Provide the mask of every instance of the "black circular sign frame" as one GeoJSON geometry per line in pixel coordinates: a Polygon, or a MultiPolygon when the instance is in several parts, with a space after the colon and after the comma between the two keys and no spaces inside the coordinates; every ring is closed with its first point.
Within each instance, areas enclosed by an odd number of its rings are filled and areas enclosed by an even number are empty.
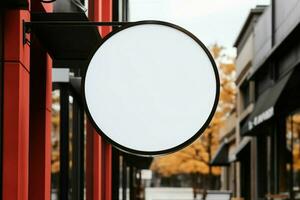
{"type": "Polygon", "coordinates": [[[177,25],[168,22],[152,20],[146,20],[144,21],[132,22],[117,29],[111,32],[103,38],[102,42],[98,46],[98,47],[93,50],[88,62],[83,78],[82,86],[83,102],[86,112],[87,116],[99,135],[103,137],[104,139],[117,148],[122,151],[136,155],[143,156],[151,156],[162,155],[172,153],[181,149],[187,146],[193,142],[198,138],[199,138],[204,131],[209,125],[217,108],[218,100],[219,102],[220,88],[220,81],[217,67],[213,58],[209,51],[203,43],[194,35],[190,32],[183,28],[177,25]],[[184,33],[197,42],[204,51],[208,57],[212,65],[215,76],[216,84],[216,93],[214,103],[211,111],[206,121],[198,131],[189,139],[181,144],[169,149],[158,151],[142,151],[128,148],[114,141],[110,138],[101,130],[93,119],[91,114],[87,105],[85,93],[85,79],[89,64],[93,57],[96,52],[100,47],[103,44],[111,37],[115,34],[125,29],[135,26],[142,25],[146,25],[144,24],[164,25],[178,30],[184,33]]]}

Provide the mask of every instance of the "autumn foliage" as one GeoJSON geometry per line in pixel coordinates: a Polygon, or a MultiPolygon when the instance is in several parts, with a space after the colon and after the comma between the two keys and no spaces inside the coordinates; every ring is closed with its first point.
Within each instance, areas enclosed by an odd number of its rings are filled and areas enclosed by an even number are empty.
{"type": "Polygon", "coordinates": [[[297,114],[292,115],[287,118],[286,125],[287,130],[286,132],[287,150],[290,151],[290,155],[293,162],[292,161],[292,166],[288,165],[287,166],[287,170],[291,170],[291,166],[294,172],[295,171],[300,171],[300,115],[299,113],[295,113],[297,114]]]}
{"type": "Polygon", "coordinates": [[[160,157],[155,158],[151,166],[151,169],[163,176],[169,176],[177,174],[199,174],[206,175],[210,174],[215,175],[219,175],[221,171],[219,167],[210,167],[209,164],[219,145],[219,133],[223,123],[225,122],[230,113],[234,108],[235,104],[236,88],[234,80],[235,80],[235,70],[234,59],[223,54],[223,48],[216,44],[211,47],[211,52],[214,58],[218,68],[221,88],[219,101],[217,110],[208,128],[204,132],[200,138],[190,145],[182,150],[175,153],[160,157]]]}
{"type": "Polygon", "coordinates": [[[59,113],[60,109],[59,104],[59,93],[58,91],[54,91],[52,95],[52,127],[51,142],[52,146],[51,161],[51,172],[54,173],[58,173],[60,168],[59,163],[59,126],[60,122],[59,113]]]}

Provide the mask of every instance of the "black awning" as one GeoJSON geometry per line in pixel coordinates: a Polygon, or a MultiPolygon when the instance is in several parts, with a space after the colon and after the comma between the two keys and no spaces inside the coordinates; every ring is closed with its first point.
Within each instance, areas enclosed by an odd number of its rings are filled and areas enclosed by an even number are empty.
{"type": "Polygon", "coordinates": [[[247,136],[243,137],[243,138],[237,147],[235,151],[235,158],[238,159],[240,158],[247,146],[248,147],[250,145],[252,138],[248,136],[247,136]]]}
{"type": "Polygon", "coordinates": [[[82,85],[81,86],[82,82],[82,78],[80,77],[70,77],[71,92],[72,90],[74,93],[75,98],[81,102],[82,102],[82,89],[81,91],[82,85]]]}
{"type": "Polygon", "coordinates": [[[291,76],[292,72],[290,72],[270,88],[261,94],[256,101],[254,109],[244,124],[241,129],[241,135],[246,134],[248,133],[258,126],[272,118],[274,114],[274,108],[282,92],[291,76]]]}
{"type": "MultiPolygon", "coordinates": [[[[76,25],[68,26],[59,24],[55,24],[39,23],[35,24],[33,23],[30,27],[31,30],[38,39],[43,46],[48,52],[54,61],[54,67],[83,68],[91,55],[99,45],[101,41],[101,37],[96,26],[82,26],[76,25]]],[[[31,18],[32,22],[53,22],[68,21],[72,22],[85,21],[89,21],[84,13],[32,13],[31,18]]]]}
{"type": "Polygon", "coordinates": [[[151,164],[153,160],[153,157],[144,157],[131,154],[125,153],[123,153],[123,158],[124,158],[127,165],[129,166],[133,166],[137,168],[138,169],[149,169],[151,164]]]}
{"type": "Polygon", "coordinates": [[[28,8],[29,5],[28,0],[1,0],[0,5],[0,9],[3,8],[8,8],[12,9],[21,8],[28,8]]]}
{"type": "Polygon", "coordinates": [[[230,164],[229,155],[229,144],[228,140],[225,140],[220,146],[216,152],[216,153],[212,159],[210,163],[210,165],[215,166],[226,166],[230,164]]]}

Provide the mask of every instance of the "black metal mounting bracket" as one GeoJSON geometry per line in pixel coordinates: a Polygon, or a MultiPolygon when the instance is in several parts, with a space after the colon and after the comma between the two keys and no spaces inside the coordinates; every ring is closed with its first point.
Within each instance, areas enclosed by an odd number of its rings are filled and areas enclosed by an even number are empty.
{"type": "Polygon", "coordinates": [[[24,45],[30,41],[26,38],[26,34],[31,33],[32,27],[36,26],[49,25],[68,26],[72,27],[77,26],[108,26],[117,27],[126,26],[134,23],[136,22],[118,22],[114,21],[110,22],[103,22],[85,21],[37,21],[27,22],[23,21],[23,43],[24,45]]]}
{"type": "Polygon", "coordinates": [[[26,32],[27,34],[25,23],[27,23],[23,20],[22,28],[23,34],[23,45],[24,45],[29,41],[26,37],[26,32]]]}

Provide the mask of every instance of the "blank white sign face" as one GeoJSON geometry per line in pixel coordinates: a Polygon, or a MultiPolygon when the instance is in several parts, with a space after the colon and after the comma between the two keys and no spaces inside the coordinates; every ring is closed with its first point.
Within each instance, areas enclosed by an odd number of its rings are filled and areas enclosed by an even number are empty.
{"type": "Polygon", "coordinates": [[[219,94],[219,80],[216,67],[210,55],[202,43],[190,33],[174,25],[164,22],[138,22],[133,25],[116,32],[107,38],[94,54],[87,69],[84,84],[84,95],[88,114],[96,129],[117,148],[127,152],[142,155],[155,155],[169,153],[180,149],[191,143],[202,133],[209,123],[215,111],[219,94]]]}

